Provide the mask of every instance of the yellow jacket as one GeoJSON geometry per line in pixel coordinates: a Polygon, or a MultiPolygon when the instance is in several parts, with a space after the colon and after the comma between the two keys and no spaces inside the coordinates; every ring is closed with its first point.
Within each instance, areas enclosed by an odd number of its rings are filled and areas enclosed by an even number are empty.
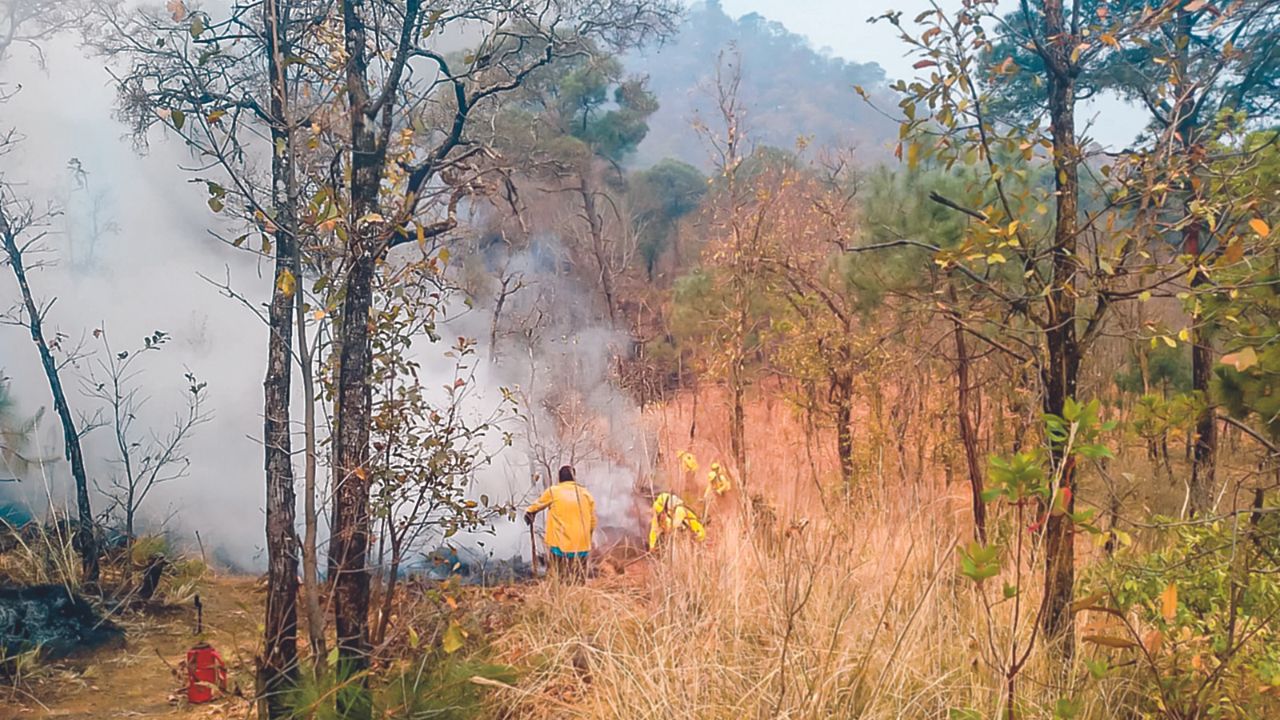
{"type": "Polygon", "coordinates": [[[545,542],[549,548],[557,548],[564,553],[590,552],[592,536],[597,524],[594,498],[585,488],[575,482],[561,482],[547,489],[538,500],[527,508],[527,512],[534,513],[549,508],[546,526],[545,542]]]}
{"type": "Polygon", "coordinates": [[[650,550],[655,548],[660,536],[673,533],[683,528],[687,528],[699,542],[705,539],[705,529],[694,512],[684,505],[683,501],[676,494],[663,492],[654,501],[648,545],[650,550]]]}

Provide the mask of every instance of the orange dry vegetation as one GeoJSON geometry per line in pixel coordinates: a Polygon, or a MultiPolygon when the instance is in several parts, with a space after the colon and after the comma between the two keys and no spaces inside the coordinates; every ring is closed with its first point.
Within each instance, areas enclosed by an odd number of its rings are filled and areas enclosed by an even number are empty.
{"type": "MultiPolygon", "coordinates": [[[[519,689],[495,695],[500,711],[520,718],[946,717],[948,708],[968,706],[992,684],[975,674],[980,658],[974,633],[975,601],[956,578],[954,545],[970,533],[964,485],[945,485],[945,473],[921,473],[906,479],[892,476],[889,462],[846,496],[840,489],[832,432],[811,427],[779,393],[754,401],[748,409],[747,436],[750,471],[746,496],[739,486],[715,502],[706,543],[677,542],[654,557],[644,572],[598,580],[580,588],[547,583],[530,589],[511,626],[494,641],[502,659],[524,669],[519,689]],[[747,496],[759,494],[764,502],[750,503],[747,496]]],[[[661,459],[654,490],[674,488],[700,509],[707,466],[728,456],[728,411],[715,392],[698,396],[694,434],[695,398],[688,394],[647,411],[660,440],[661,459]],[[701,468],[693,477],[679,467],[679,451],[694,452],[701,468]]]]}

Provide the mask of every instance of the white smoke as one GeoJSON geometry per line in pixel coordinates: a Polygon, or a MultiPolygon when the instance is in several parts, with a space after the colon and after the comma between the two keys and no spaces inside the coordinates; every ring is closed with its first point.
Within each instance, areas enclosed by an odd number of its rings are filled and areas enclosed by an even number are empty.
{"type": "MultiPolygon", "coordinates": [[[[270,289],[270,267],[254,255],[230,248],[212,235],[220,221],[206,208],[203,185],[191,185],[193,158],[176,142],[155,137],[146,156],[138,154],[124,127],[112,120],[114,89],[100,62],[85,55],[66,37],[47,45],[44,66],[18,52],[2,66],[6,80],[23,89],[0,107],[0,127],[18,127],[26,140],[5,159],[4,180],[39,206],[51,204],[66,211],[51,221],[45,242],[57,264],[31,273],[32,288],[41,299],[58,298],[48,318],[49,327],[94,348],[92,330],[105,327],[116,350],[134,347],[155,330],[168,332],[172,342],[142,360],[139,382],[149,400],[136,424],[163,433],[184,406],[187,370],[206,383],[212,422],[199,428],[189,444],[190,476],[157,488],[143,509],[143,525],[167,528],[191,545],[198,534],[208,552],[243,566],[263,565],[265,475],[260,437],[267,329],[254,314],[199,277],[226,278],[249,303],[261,306],[270,289]]],[[[515,443],[478,472],[470,494],[522,506],[534,497],[560,463],[573,463],[597,499],[602,526],[631,527],[633,487],[649,470],[649,453],[636,404],[612,383],[614,357],[627,348],[625,337],[600,328],[588,297],[557,272],[540,266],[533,256],[524,257],[529,285],[507,307],[515,332],[503,340],[493,364],[488,343],[491,309],[464,310],[460,299],[441,329],[442,342],[416,346],[430,397],[444,401],[432,377],[451,377],[454,362],[443,355],[459,334],[479,340],[477,390],[468,398],[474,418],[488,418],[508,388],[524,400],[522,418],[510,418],[488,440],[500,444],[502,430],[513,433],[515,443]],[[535,333],[519,334],[520,323],[541,312],[535,333]]],[[[0,367],[24,415],[48,406],[34,440],[39,455],[53,460],[18,484],[0,488],[0,503],[18,497],[40,513],[45,490],[41,476],[51,479],[56,504],[68,506],[69,474],[62,457],[62,440],[36,350],[24,329],[0,326],[0,367]]],[[[501,560],[522,552],[528,541],[522,524],[499,519],[488,532],[468,534],[455,540],[501,560]]],[[[98,429],[84,438],[89,475],[102,483],[115,471],[109,429],[98,429]]],[[[73,410],[86,416],[98,408],[81,392],[79,374],[72,368],[64,380],[73,410]]],[[[0,303],[7,307],[19,297],[8,268],[0,276],[0,303]]],[[[295,419],[301,416],[295,387],[295,419]]]]}
{"type": "MultiPolygon", "coordinates": [[[[610,329],[599,317],[599,303],[547,260],[564,254],[554,236],[540,234],[529,249],[514,256],[505,271],[518,275],[524,288],[510,296],[505,304],[493,362],[483,372],[480,385],[490,393],[502,387],[518,399],[519,416],[507,422],[515,441],[494,467],[480,472],[478,487],[490,496],[519,505],[526,505],[552,483],[560,465],[573,465],[579,479],[594,495],[601,531],[596,540],[608,542],[640,531],[635,514],[636,489],[651,473],[656,446],[646,429],[637,402],[617,385],[616,370],[631,341],[626,334],[610,329]]],[[[491,530],[495,537],[490,541],[470,535],[462,542],[488,542],[499,560],[528,550],[523,524],[498,522],[491,530]]],[[[448,331],[482,339],[482,355],[491,356],[487,338],[494,314],[491,298],[485,306],[447,325],[448,331]]]]}

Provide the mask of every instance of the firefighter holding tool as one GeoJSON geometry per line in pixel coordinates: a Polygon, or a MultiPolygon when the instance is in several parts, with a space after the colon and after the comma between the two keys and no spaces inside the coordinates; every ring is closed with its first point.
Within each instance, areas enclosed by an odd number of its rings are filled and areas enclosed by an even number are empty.
{"type": "Polygon", "coordinates": [[[592,536],[597,524],[594,499],[590,492],[576,481],[576,473],[570,465],[559,468],[558,483],[544,491],[537,501],[528,507],[524,515],[525,522],[532,527],[536,514],[546,509],[548,513],[546,524],[545,541],[550,553],[552,573],[571,581],[581,581],[587,576],[587,559],[592,548],[592,536]]]}
{"type": "Polygon", "coordinates": [[[648,546],[650,550],[655,549],[662,538],[672,535],[682,530],[690,532],[696,540],[701,541],[706,537],[705,529],[694,511],[686,506],[680,496],[670,492],[663,492],[654,500],[648,546]]]}

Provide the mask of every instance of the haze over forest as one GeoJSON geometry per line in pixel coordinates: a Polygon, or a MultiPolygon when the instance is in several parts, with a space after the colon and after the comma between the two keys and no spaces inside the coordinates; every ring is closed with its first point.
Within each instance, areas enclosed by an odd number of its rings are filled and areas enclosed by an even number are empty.
{"type": "MultiPolygon", "coordinates": [[[[180,485],[156,489],[155,512],[182,526],[186,507],[200,507],[203,539],[227,546],[227,561],[261,563],[262,538],[234,522],[247,507],[262,507],[254,440],[243,429],[262,413],[255,403],[260,381],[250,360],[256,346],[244,309],[203,278],[230,279],[250,298],[264,291],[263,263],[222,246],[217,235],[233,232],[211,216],[202,193],[176,166],[194,164],[178,143],[161,132],[149,133],[142,147],[113,116],[116,100],[102,59],[85,53],[64,35],[42,50],[43,59],[16,46],[11,53],[22,90],[4,107],[4,118],[22,118],[24,142],[15,150],[9,176],[49,201],[59,214],[51,227],[53,251],[63,253],[45,283],[58,302],[52,316],[71,340],[105,327],[116,342],[139,338],[159,328],[174,337],[171,346],[148,361],[146,425],[159,425],[181,406],[188,368],[209,384],[209,425],[191,440],[192,476],[180,485]],[[92,298],[114,298],[105,308],[92,298]]],[[[714,5],[694,4],[671,39],[632,52],[625,61],[626,73],[646,80],[658,103],[642,143],[622,161],[639,170],[671,157],[709,171],[713,156],[694,125],[714,112],[715,67],[722,54],[741,56],[749,142],[792,152],[802,139],[818,148],[855,150],[861,164],[889,160],[896,131],[894,124],[858,97],[852,86],[882,87],[886,77],[874,62],[859,63],[821,54],[802,37],[756,14],[736,20],[714,5]]],[[[0,350],[0,367],[10,379],[38,372],[38,359],[25,350],[20,329],[3,328],[10,339],[0,350]]],[[[494,494],[520,497],[527,494],[525,459],[502,456],[494,494]]],[[[48,401],[44,387],[19,381],[8,388],[26,417],[48,401]]],[[[91,464],[109,473],[110,439],[103,433],[88,436],[91,464]]],[[[45,415],[41,429],[46,456],[56,457],[60,431],[45,415]]],[[[457,318],[449,332],[483,336],[483,320],[457,318]]],[[[28,501],[41,505],[45,489],[34,482],[24,489],[28,501]]],[[[599,308],[589,308],[587,323],[599,322],[599,308]]],[[[493,387],[518,378],[494,378],[493,387]]]]}
{"type": "Polygon", "coordinates": [[[1255,720],[1280,716],[1280,0],[70,0],[0,0],[0,718],[229,717],[263,720],[548,720],[559,717],[1012,720],[1255,720]]]}

